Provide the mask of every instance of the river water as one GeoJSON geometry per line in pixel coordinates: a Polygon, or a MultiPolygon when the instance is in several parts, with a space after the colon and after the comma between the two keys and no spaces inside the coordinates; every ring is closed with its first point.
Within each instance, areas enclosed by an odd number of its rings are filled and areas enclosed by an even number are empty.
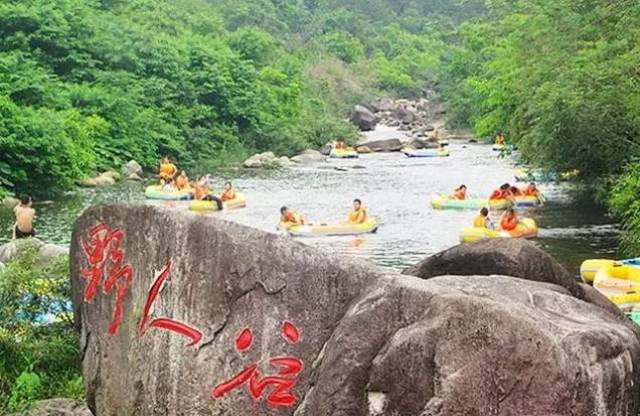
{"type": "MultiPolygon", "coordinates": [[[[472,211],[439,211],[431,209],[430,200],[433,195],[450,192],[460,184],[466,184],[471,194],[488,195],[493,188],[507,181],[514,182],[515,165],[511,157],[502,158],[487,145],[455,142],[450,145],[451,157],[410,159],[399,153],[362,155],[358,160],[333,160],[320,165],[273,171],[242,171],[212,172],[218,184],[229,178],[248,198],[246,209],[209,214],[275,233],[281,205],[286,205],[305,214],[309,220],[341,222],[346,216],[354,198],[362,199],[370,214],[378,219],[381,224],[376,234],[354,237],[303,238],[305,243],[321,247],[332,253],[369,259],[379,265],[399,270],[437,252],[457,244],[461,228],[470,224],[476,213],[472,211]]],[[[534,241],[553,255],[575,273],[582,260],[595,256],[614,256],[617,244],[617,229],[601,210],[592,205],[589,200],[574,184],[540,184],[548,200],[545,207],[520,214],[534,217],[540,228],[539,237],[534,241]]],[[[65,244],[69,241],[74,220],[85,208],[98,203],[124,202],[146,204],[143,193],[145,184],[124,182],[113,187],[103,189],[79,190],[52,201],[37,204],[37,228],[40,237],[46,241],[65,244]]],[[[7,241],[11,234],[12,218],[6,213],[0,216],[0,241],[7,241]]],[[[166,204],[174,209],[187,209],[187,203],[173,203],[166,204]]]]}

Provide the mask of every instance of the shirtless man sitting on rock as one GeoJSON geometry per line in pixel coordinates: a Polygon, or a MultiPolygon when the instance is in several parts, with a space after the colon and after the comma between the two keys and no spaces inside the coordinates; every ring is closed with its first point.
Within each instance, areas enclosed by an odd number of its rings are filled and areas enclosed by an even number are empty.
{"type": "Polygon", "coordinates": [[[15,239],[26,238],[35,236],[35,230],[33,227],[33,223],[35,216],[35,210],[32,206],[32,197],[26,196],[21,198],[20,204],[15,207],[14,211],[16,218],[16,222],[14,228],[14,233],[13,238],[15,239]]]}

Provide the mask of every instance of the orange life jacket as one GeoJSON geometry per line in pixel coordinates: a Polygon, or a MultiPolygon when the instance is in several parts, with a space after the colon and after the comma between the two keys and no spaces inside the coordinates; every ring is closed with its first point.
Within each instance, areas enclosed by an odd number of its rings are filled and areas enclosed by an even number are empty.
{"type": "Polygon", "coordinates": [[[182,190],[183,189],[187,186],[188,182],[188,179],[184,176],[181,175],[176,178],[176,186],[178,190],[182,190]]]}
{"type": "Polygon", "coordinates": [[[466,197],[466,193],[464,190],[460,189],[459,189],[454,192],[454,198],[460,200],[464,200],[466,197]]]}
{"type": "Polygon", "coordinates": [[[166,179],[167,178],[173,178],[176,174],[177,173],[177,169],[175,165],[171,163],[163,163],[160,165],[159,176],[166,179]]]}
{"type": "Polygon", "coordinates": [[[202,199],[205,195],[205,191],[203,186],[199,183],[196,183],[194,187],[194,199],[197,200],[202,200],[202,199]]]}
{"type": "Polygon", "coordinates": [[[514,230],[518,224],[518,220],[516,215],[507,215],[509,216],[504,216],[501,220],[501,226],[502,230],[509,231],[514,230]]]}
{"type": "Polygon", "coordinates": [[[236,195],[235,194],[235,190],[232,188],[228,190],[224,190],[221,195],[220,199],[224,202],[234,199],[235,199],[236,195]]]}

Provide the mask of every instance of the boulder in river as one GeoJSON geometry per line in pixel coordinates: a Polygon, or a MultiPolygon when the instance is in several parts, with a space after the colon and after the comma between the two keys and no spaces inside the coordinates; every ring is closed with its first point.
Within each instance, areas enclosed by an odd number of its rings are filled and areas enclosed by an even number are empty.
{"type": "Polygon", "coordinates": [[[7,263],[14,258],[28,249],[39,250],[44,244],[42,241],[36,238],[28,238],[22,239],[13,240],[0,246],[0,262],[7,263]]]}
{"type": "Polygon", "coordinates": [[[379,112],[392,111],[394,110],[396,106],[393,100],[388,98],[383,98],[374,101],[368,106],[375,112],[379,112]]]}
{"type": "Polygon", "coordinates": [[[416,120],[416,115],[410,110],[403,106],[400,106],[393,110],[393,117],[397,120],[403,124],[410,124],[416,120]]]}
{"type": "Polygon", "coordinates": [[[138,162],[134,160],[131,160],[125,164],[122,169],[123,175],[124,177],[131,178],[132,175],[137,175],[135,176],[142,177],[143,175],[143,170],[141,166],[138,162]]]}
{"type": "Polygon", "coordinates": [[[71,399],[60,399],[53,399],[43,400],[36,403],[33,408],[28,411],[9,415],[10,416],[93,416],[91,412],[84,402],[71,399]]]}
{"type": "Polygon", "coordinates": [[[69,256],[69,247],[53,244],[44,244],[39,248],[38,253],[37,259],[40,264],[45,264],[61,256],[69,256]]]}
{"type": "Polygon", "coordinates": [[[6,197],[1,200],[2,204],[6,209],[13,210],[16,206],[20,204],[20,200],[16,198],[12,197],[6,197]]]}
{"type": "Polygon", "coordinates": [[[429,257],[416,265],[403,271],[403,274],[415,276],[425,279],[443,275],[490,275],[495,274],[511,276],[529,280],[551,283],[564,287],[575,297],[594,303],[621,316],[619,309],[598,292],[590,286],[579,283],[566,269],[551,256],[531,242],[524,239],[488,239],[472,244],[461,244],[429,257]]]}
{"type": "Polygon", "coordinates": [[[132,181],[142,181],[143,179],[142,177],[135,173],[131,173],[127,178],[127,180],[132,181]]]}
{"type": "Polygon", "coordinates": [[[309,149],[291,158],[292,162],[304,165],[306,165],[325,162],[326,158],[320,151],[314,150],[309,149]]]}
{"type": "Polygon", "coordinates": [[[364,145],[360,145],[356,147],[356,151],[359,153],[363,154],[367,154],[372,153],[372,151],[368,146],[364,145]]]}
{"type": "Polygon", "coordinates": [[[368,109],[365,106],[355,105],[352,111],[351,120],[361,131],[369,131],[374,130],[378,121],[377,117],[368,109]]]}
{"type": "Polygon", "coordinates": [[[111,186],[115,184],[120,177],[116,172],[111,171],[107,171],[95,177],[91,178],[87,178],[83,180],[80,184],[85,187],[100,187],[111,186]]]}
{"type": "Polygon", "coordinates": [[[399,151],[404,147],[400,139],[395,138],[393,139],[388,139],[369,141],[362,143],[360,143],[358,147],[365,146],[373,152],[390,152],[399,151]]]}
{"type": "Polygon", "coordinates": [[[243,162],[243,166],[246,168],[273,168],[281,166],[278,159],[274,153],[269,151],[269,152],[260,153],[252,156],[248,159],[243,162]]]}
{"type": "Polygon", "coordinates": [[[442,276],[426,280],[384,271],[364,262],[337,257],[287,238],[218,219],[160,207],[115,205],[92,207],[77,220],[72,237],[71,281],[75,318],[80,333],[83,373],[89,406],[95,415],[108,416],[132,414],[161,415],[196,414],[318,416],[423,415],[555,415],[623,416],[637,414],[640,352],[637,329],[621,323],[616,315],[575,297],[561,286],[504,276],[442,276]],[[111,291],[105,290],[100,272],[95,287],[84,277],[98,266],[101,273],[124,271],[111,291]],[[96,260],[106,246],[125,255],[105,266],[96,260]],[[110,246],[102,243],[117,233],[119,239],[110,246]]]}

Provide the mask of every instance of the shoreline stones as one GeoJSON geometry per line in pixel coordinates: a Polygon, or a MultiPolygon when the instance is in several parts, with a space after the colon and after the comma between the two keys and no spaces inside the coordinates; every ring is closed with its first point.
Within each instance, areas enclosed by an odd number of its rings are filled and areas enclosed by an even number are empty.
{"type": "Polygon", "coordinates": [[[103,187],[115,185],[120,178],[120,174],[114,171],[106,171],[95,177],[83,179],[79,184],[84,187],[103,187]]]}
{"type": "Polygon", "coordinates": [[[0,263],[8,263],[27,249],[33,249],[37,251],[37,259],[40,264],[45,264],[58,256],[67,255],[69,254],[69,247],[65,246],[46,243],[37,238],[28,238],[24,239],[16,239],[4,244],[0,245],[0,263]]]}

